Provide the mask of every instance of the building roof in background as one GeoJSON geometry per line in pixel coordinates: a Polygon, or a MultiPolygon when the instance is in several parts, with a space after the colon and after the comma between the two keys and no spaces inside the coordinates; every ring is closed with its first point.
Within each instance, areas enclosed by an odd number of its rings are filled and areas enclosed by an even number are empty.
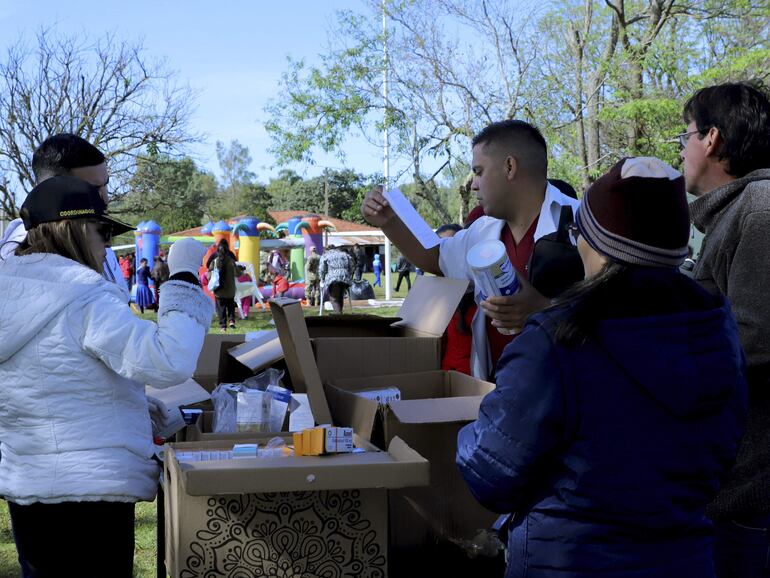
{"type": "MultiPolygon", "coordinates": [[[[379,230],[367,225],[336,218],[324,216],[319,214],[320,219],[329,221],[334,225],[337,232],[347,232],[376,231],[379,230]]],[[[291,218],[296,216],[303,217],[309,213],[306,211],[268,211],[270,217],[278,224],[288,221],[291,218]]],[[[202,226],[167,234],[170,237],[190,237],[201,236],[202,226]]],[[[240,215],[226,220],[226,222],[232,225],[249,215],[240,215]]]]}
{"type": "MultiPolygon", "coordinates": [[[[376,231],[377,229],[366,224],[362,224],[318,214],[319,219],[330,221],[335,227],[338,232],[359,231],[376,231]]],[[[306,211],[290,211],[268,211],[269,215],[273,218],[276,223],[282,223],[287,221],[291,218],[296,216],[301,217],[310,214],[306,211]]]]}

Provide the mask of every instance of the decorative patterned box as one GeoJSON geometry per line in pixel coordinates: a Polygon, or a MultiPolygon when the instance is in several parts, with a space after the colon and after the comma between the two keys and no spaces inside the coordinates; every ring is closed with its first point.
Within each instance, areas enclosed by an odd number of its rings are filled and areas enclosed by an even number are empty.
{"type": "MultiPolygon", "coordinates": [[[[387,489],[428,485],[429,463],[397,437],[385,453],[358,438],[355,444],[368,450],[364,453],[312,457],[258,458],[180,463],[176,458],[176,451],[221,450],[231,448],[232,442],[222,440],[167,445],[164,476],[166,521],[166,566],[170,576],[183,578],[224,576],[233,578],[272,576],[298,577],[345,576],[384,578],[388,575],[388,514],[387,489]]],[[[268,438],[252,438],[257,443],[264,443],[268,438]]]]}

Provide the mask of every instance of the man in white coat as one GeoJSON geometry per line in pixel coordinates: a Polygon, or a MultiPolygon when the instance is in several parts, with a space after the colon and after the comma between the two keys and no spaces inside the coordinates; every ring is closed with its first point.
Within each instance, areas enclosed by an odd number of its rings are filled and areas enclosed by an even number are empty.
{"type": "MultiPolygon", "coordinates": [[[[33,156],[32,167],[38,184],[49,178],[56,176],[75,176],[99,188],[100,194],[106,203],[109,200],[107,187],[109,180],[105,157],[101,151],[84,139],[73,134],[61,133],[48,138],[36,149],[33,156]]],[[[9,224],[0,242],[0,260],[15,250],[17,245],[25,239],[27,233],[21,219],[16,219],[9,224]]],[[[104,265],[104,275],[106,279],[116,284],[125,295],[127,302],[129,293],[113,250],[108,247],[104,265]]]]}
{"type": "Polygon", "coordinates": [[[474,376],[484,379],[491,378],[500,355],[513,336],[501,334],[497,329],[519,331],[529,315],[550,305],[550,300],[541,294],[528,283],[528,267],[536,241],[557,230],[562,206],[568,205],[577,210],[579,201],[566,196],[547,181],[547,153],[545,140],[536,128],[523,121],[507,120],[487,125],[472,141],[472,168],[474,175],[471,187],[483,207],[485,215],[452,237],[442,239],[440,245],[429,249],[424,248],[389,205],[378,186],[368,193],[362,204],[362,215],[372,225],[382,229],[385,234],[414,265],[425,271],[448,277],[474,280],[465,259],[468,250],[480,241],[499,240],[504,243],[510,260],[517,272],[522,288],[516,295],[482,298],[479,290],[475,291],[479,308],[472,323],[473,341],[471,356],[471,370],[474,376]]]}

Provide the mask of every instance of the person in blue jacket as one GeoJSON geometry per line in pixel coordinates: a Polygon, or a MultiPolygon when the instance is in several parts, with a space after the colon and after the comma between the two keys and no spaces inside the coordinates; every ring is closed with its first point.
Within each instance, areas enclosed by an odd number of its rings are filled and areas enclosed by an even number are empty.
{"type": "Polygon", "coordinates": [[[380,256],[379,253],[375,253],[373,263],[373,270],[375,277],[373,286],[381,286],[381,280],[382,264],[380,260],[380,256]]]}
{"type": "Polygon", "coordinates": [[[478,420],[460,430],[456,462],[473,495],[490,510],[512,514],[508,534],[508,577],[713,578],[712,525],[704,512],[734,460],[744,425],[747,400],[744,359],[734,318],[724,297],[711,295],[677,270],[687,255],[689,217],[682,176],[666,164],[654,158],[633,158],[620,161],[584,193],[574,232],[587,277],[551,308],[531,316],[521,334],[505,349],[497,369],[497,388],[483,399],[478,420]]]}

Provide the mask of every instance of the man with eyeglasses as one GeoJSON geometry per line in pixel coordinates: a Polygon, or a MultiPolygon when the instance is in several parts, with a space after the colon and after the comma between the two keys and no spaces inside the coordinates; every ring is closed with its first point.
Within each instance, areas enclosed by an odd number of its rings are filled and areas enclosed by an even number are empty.
{"type": "Polygon", "coordinates": [[[738,324],[741,340],[746,355],[749,398],[747,429],[732,470],[709,509],[709,514],[715,522],[715,564],[718,577],[748,578],[770,575],[770,434],[770,281],[770,98],[760,86],[747,83],[732,83],[702,88],[686,102],[683,116],[688,128],[679,137],[687,190],[698,198],[690,206],[691,217],[696,228],[706,235],[693,273],[694,278],[710,291],[728,296],[738,324]]]}
{"type": "MultiPolygon", "coordinates": [[[[86,181],[92,185],[99,187],[100,194],[106,203],[108,202],[107,186],[109,181],[105,157],[101,151],[86,140],[73,134],[61,133],[48,138],[35,150],[32,162],[33,171],[38,184],[53,176],[73,176],[86,181]]],[[[5,234],[0,241],[0,261],[15,250],[17,245],[26,238],[26,231],[20,218],[16,219],[9,224],[5,234]]],[[[111,248],[107,248],[104,266],[104,277],[113,282],[125,293],[128,302],[129,293],[114,252],[111,248]]],[[[112,231],[106,229],[101,231],[107,243],[111,242],[112,231]]]]}

